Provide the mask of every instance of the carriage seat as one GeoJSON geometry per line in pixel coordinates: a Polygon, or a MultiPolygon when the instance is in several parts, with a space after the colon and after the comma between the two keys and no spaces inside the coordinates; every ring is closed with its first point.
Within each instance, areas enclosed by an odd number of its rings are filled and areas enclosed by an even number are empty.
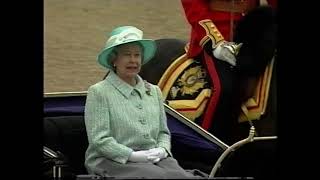
{"type": "Polygon", "coordinates": [[[88,145],[88,141],[85,126],[84,117],[80,115],[76,115],[72,116],[64,116],[44,117],[44,146],[45,146],[55,151],[58,151],[65,155],[69,164],[73,171],[77,174],[88,174],[84,166],[85,151],[86,151],[88,145]]]}
{"type": "MultiPolygon", "coordinates": [[[[84,118],[84,111],[86,95],[84,94],[80,95],[72,96],[61,96],[45,98],[43,125],[44,135],[44,145],[54,151],[59,151],[67,158],[69,166],[73,169],[75,174],[88,174],[84,166],[85,152],[88,146],[88,142],[84,118]]],[[[218,145],[205,138],[203,134],[199,133],[185,124],[176,119],[177,117],[168,112],[166,112],[169,127],[172,137],[172,152],[174,156],[179,162],[182,167],[188,169],[192,169],[196,168],[209,173],[217,157],[222,153],[223,149],[218,145]]]]}

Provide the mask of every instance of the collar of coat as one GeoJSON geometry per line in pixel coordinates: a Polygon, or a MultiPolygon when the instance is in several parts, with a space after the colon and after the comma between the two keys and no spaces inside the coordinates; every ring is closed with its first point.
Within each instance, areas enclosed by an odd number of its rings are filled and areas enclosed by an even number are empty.
{"type": "Polygon", "coordinates": [[[106,78],[106,81],[108,81],[122,94],[127,98],[129,98],[132,92],[133,94],[135,90],[138,93],[142,99],[150,89],[147,89],[148,85],[148,83],[144,81],[143,80],[139,75],[136,76],[137,82],[138,83],[134,86],[132,86],[127,83],[120,78],[115,72],[112,71],[111,70],[106,78]]]}

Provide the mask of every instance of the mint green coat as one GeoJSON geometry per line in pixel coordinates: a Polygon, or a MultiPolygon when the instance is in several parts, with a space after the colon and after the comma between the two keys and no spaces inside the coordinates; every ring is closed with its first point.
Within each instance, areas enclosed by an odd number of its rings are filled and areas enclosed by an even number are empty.
{"type": "Polygon", "coordinates": [[[111,70],[106,79],[91,86],[88,90],[87,98],[85,108],[85,121],[89,144],[85,156],[85,165],[89,171],[93,170],[99,162],[105,158],[123,164],[127,162],[132,151],[140,150],[144,150],[156,147],[162,147],[166,149],[172,157],[171,150],[170,133],[167,125],[167,121],[164,109],[161,91],[158,86],[150,84],[150,95],[146,93],[147,87],[141,77],[137,76],[138,83],[133,87],[123,81],[111,70]]]}

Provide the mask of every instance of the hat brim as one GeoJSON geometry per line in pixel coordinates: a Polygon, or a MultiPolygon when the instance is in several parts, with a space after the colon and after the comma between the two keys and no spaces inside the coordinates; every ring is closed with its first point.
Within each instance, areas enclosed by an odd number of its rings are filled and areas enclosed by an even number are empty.
{"type": "Polygon", "coordinates": [[[138,42],[143,46],[144,52],[142,61],[142,65],[146,64],[149,61],[154,57],[156,50],[156,43],[153,41],[155,40],[147,39],[144,39],[140,40],[136,40],[128,41],[124,43],[111,46],[102,50],[98,56],[97,59],[100,65],[101,65],[106,68],[111,69],[113,69],[113,67],[111,64],[109,57],[110,53],[113,51],[114,47],[125,44],[134,42],[138,42]]]}

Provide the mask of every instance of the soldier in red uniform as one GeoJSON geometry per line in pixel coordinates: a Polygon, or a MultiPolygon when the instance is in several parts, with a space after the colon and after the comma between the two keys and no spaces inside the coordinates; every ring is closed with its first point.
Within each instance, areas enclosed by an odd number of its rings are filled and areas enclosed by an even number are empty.
{"type": "MultiPolygon", "coordinates": [[[[233,32],[235,28],[235,24],[245,15],[247,11],[253,9],[261,4],[261,0],[257,1],[258,0],[181,0],[185,13],[186,17],[192,28],[189,51],[188,52],[188,56],[192,58],[198,55],[203,49],[203,46],[207,41],[209,37],[214,43],[218,43],[224,40],[227,41],[233,41],[233,32]]],[[[268,0],[267,3],[271,5],[273,8],[277,8],[277,0],[268,0]]]]}
{"type": "Polygon", "coordinates": [[[276,0],[263,1],[259,0],[181,0],[186,17],[192,28],[188,51],[187,53],[188,57],[201,61],[206,68],[210,77],[213,92],[204,114],[200,122],[195,122],[228,144],[231,144],[240,139],[235,139],[233,135],[234,131],[233,127],[237,126],[237,117],[240,110],[240,105],[251,95],[259,76],[270,61],[275,49],[275,41],[274,12],[270,6],[256,10],[259,5],[267,5],[260,2],[267,3],[276,9],[277,4],[276,0]],[[253,87],[248,89],[242,87],[253,87]],[[246,89],[249,91],[242,91],[246,89]]]}

